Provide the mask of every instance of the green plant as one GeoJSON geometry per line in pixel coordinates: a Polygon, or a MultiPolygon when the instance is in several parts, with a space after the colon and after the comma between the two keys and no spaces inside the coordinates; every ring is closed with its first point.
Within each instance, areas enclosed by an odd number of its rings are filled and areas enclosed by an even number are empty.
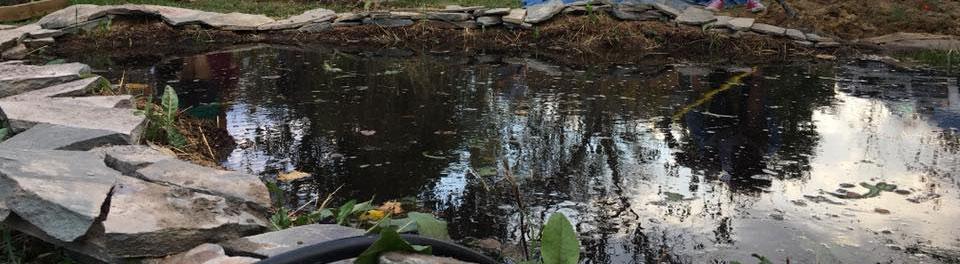
{"type": "Polygon", "coordinates": [[[179,102],[178,97],[174,89],[167,85],[162,95],[159,108],[155,106],[151,97],[145,104],[144,108],[141,112],[147,117],[147,123],[145,133],[145,139],[157,141],[164,139],[167,143],[176,148],[181,148],[187,144],[187,140],[179,131],[176,125],[179,114],[179,102]]]}
{"type": "Polygon", "coordinates": [[[354,263],[359,264],[376,264],[380,255],[384,253],[397,251],[404,252],[409,252],[428,255],[432,254],[432,248],[428,246],[413,245],[402,239],[396,227],[387,227],[380,230],[380,236],[375,242],[356,258],[354,263]]]}
{"type": "Polygon", "coordinates": [[[554,213],[550,217],[542,229],[541,246],[541,257],[544,264],[574,264],[578,263],[580,255],[580,244],[575,230],[566,217],[562,214],[558,213],[554,213]]]}

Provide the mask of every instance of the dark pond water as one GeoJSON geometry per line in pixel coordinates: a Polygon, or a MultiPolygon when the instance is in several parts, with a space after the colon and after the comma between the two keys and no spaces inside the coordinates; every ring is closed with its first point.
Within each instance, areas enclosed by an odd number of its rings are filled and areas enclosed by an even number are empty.
{"type": "Polygon", "coordinates": [[[520,214],[506,177],[505,160],[520,188],[532,231],[553,211],[569,216],[580,232],[588,263],[704,263],[720,261],[758,262],[751,254],[766,256],[776,263],[932,263],[956,261],[960,245],[960,97],[958,78],[918,72],[901,72],[880,63],[856,62],[831,65],[774,65],[751,67],[688,65],[626,66],[575,71],[523,57],[415,55],[401,50],[350,54],[324,49],[251,48],[169,60],[139,72],[139,81],[176,87],[186,105],[225,104],[219,116],[239,145],[224,162],[226,167],[272,178],[280,171],[299,170],[315,174],[314,178],[285,186],[298,195],[291,206],[325,195],[344,185],[337,197],[385,200],[412,197],[450,222],[453,237],[497,238],[515,244],[521,235],[520,214]],[[896,184],[896,191],[882,191],[876,196],[842,199],[869,193],[861,184],[881,183],[896,184]]]}

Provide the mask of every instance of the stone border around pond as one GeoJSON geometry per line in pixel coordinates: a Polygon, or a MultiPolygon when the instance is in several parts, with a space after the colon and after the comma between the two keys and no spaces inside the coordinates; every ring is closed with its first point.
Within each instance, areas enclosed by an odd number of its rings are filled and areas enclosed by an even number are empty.
{"type": "Polygon", "coordinates": [[[703,28],[712,32],[735,35],[751,32],[772,37],[787,38],[803,46],[815,48],[834,48],[842,45],[838,40],[813,33],[755,22],[755,18],[718,16],[697,6],[673,4],[664,0],[653,1],[649,4],[626,1],[622,3],[613,3],[605,1],[580,1],[565,5],[561,0],[552,0],[545,3],[525,8],[489,8],[481,6],[466,7],[453,5],[440,9],[424,9],[415,11],[378,11],[337,13],[326,9],[315,9],[284,19],[277,20],[261,15],[237,13],[220,13],[165,6],[128,4],[103,6],[91,5],[74,5],[47,15],[35,23],[11,29],[0,30],[0,50],[4,51],[3,59],[18,59],[29,50],[38,46],[52,44],[57,36],[95,29],[116,17],[155,17],[174,27],[200,27],[239,32],[285,32],[320,33],[338,27],[373,25],[381,27],[403,27],[413,25],[419,21],[443,28],[460,29],[470,29],[500,27],[517,30],[530,29],[559,15],[586,16],[605,13],[622,21],[658,21],[703,28]]]}

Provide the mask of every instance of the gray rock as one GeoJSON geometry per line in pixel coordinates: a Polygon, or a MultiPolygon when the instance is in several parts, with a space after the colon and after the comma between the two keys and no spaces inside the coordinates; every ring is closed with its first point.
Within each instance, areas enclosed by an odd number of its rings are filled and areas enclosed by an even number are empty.
{"type": "Polygon", "coordinates": [[[502,17],[503,22],[508,23],[510,23],[518,25],[523,24],[527,13],[527,9],[511,9],[509,13],[505,16],[502,17]]]}
{"type": "Polygon", "coordinates": [[[235,254],[261,257],[265,258],[270,257],[290,251],[308,245],[345,238],[364,235],[364,230],[332,224],[313,224],[311,225],[299,226],[288,229],[251,236],[228,241],[220,244],[228,251],[235,254]]]}
{"type": "Polygon", "coordinates": [[[676,21],[681,24],[691,25],[695,25],[697,26],[706,24],[717,20],[713,12],[697,7],[691,6],[684,10],[680,15],[676,17],[676,21]]]}
{"type": "Polygon", "coordinates": [[[184,188],[200,192],[224,197],[233,200],[252,203],[263,208],[269,208],[272,204],[266,187],[258,176],[239,172],[226,171],[205,167],[182,161],[170,159],[158,161],[139,170],[135,173],[136,177],[152,182],[184,188]]]}
{"type": "Polygon", "coordinates": [[[825,42],[819,42],[815,44],[815,47],[820,48],[831,48],[840,47],[841,45],[840,43],[832,41],[829,41],[825,42]]]}
{"type": "Polygon", "coordinates": [[[85,152],[59,151],[46,150],[0,149],[0,189],[0,200],[5,200],[7,208],[21,218],[35,226],[46,234],[60,241],[71,242],[87,233],[96,218],[100,216],[102,206],[120,174],[104,165],[95,155],[85,152]]]}
{"type": "MultiPolygon", "coordinates": [[[[34,100],[30,100],[38,103],[55,104],[61,104],[102,108],[132,108],[132,100],[133,96],[129,95],[115,95],[113,96],[98,96],[76,97],[58,97],[34,100]]],[[[4,101],[15,101],[13,100],[1,99],[4,101]]],[[[24,102],[29,100],[20,100],[24,102]]]]}
{"type": "Polygon", "coordinates": [[[50,29],[40,29],[26,33],[31,38],[37,39],[44,38],[53,38],[61,36],[65,34],[66,33],[60,30],[50,29]]]}
{"type": "Polygon", "coordinates": [[[481,16],[476,19],[476,23],[483,27],[489,27],[498,25],[502,23],[502,21],[501,17],[497,16],[481,16]]]}
{"type": "Polygon", "coordinates": [[[357,22],[361,21],[368,16],[365,14],[360,14],[348,12],[346,13],[341,13],[337,14],[337,18],[333,21],[336,22],[346,22],[357,21],[357,22]]]}
{"type": "Polygon", "coordinates": [[[511,10],[510,8],[493,8],[482,12],[483,17],[484,16],[501,16],[509,14],[511,10]]]}
{"type": "Polygon", "coordinates": [[[663,3],[653,3],[653,7],[667,15],[671,17],[677,17],[681,15],[681,11],[680,11],[675,8],[663,3]]]}
{"type": "Polygon", "coordinates": [[[450,29],[472,29],[479,28],[479,26],[474,20],[456,22],[452,22],[433,20],[427,20],[421,23],[423,23],[430,26],[439,28],[450,29]]]}
{"type": "Polygon", "coordinates": [[[258,30],[279,30],[299,28],[308,24],[331,21],[338,17],[334,11],[321,8],[306,11],[299,15],[293,16],[286,19],[270,22],[259,26],[258,30]]]}
{"type": "Polygon", "coordinates": [[[26,35],[30,32],[42,29],[41,28],[39,23],[34,23],[11,29],[0,30],[0,50],[4,51],[13,47],[26,35]]]}
{"type": "Polygon", "coordinates": [[[806,36],[807,40],[814,42],[824,42],[833,41],[833,39],[826,37],[824,37],[814,33],[808,33],[804,35],[806,36]]]}
{"type": "MultiPolygon", "coordinates": [[[[57,245],[108,263],[122,263],[124,258],[162,257],[186,251],[200,244],[224,241],[262,232],[268,225],[267,219],[260,213],[242,204],[232,203],[221,197],[151,183],[130,177],[120,177],[114,189],[108,210],[102,222],[94,225],[84,238],[73,243],[54,243],[57,245]]],[[[32,235],[36,233],[18,224],[17,229],[32,235]]]]}
{"type": "Polygon", "coordinates": [[[358,26],[364,24],[361,22],[335,22],[331,24],[334,28],[341,27],[345,27],[358,26]]]}
{"type": "Polygon", "coordinates": [[[16,102],[0,101],[0,106],[6,113],[15,131],[22,131],[37,124],[52,124],[92,129],[101,129],[120,133],[127,136],[130,142],[138,142],[146,119],[141,115],[135,115],[133,109],[91,107],[80,105],[53,104],[37,101],[20,101],[16,102]]]}
{"type": "Polygon", "coordinates": [[[4,30],[16,28],[17,27],[16,25],[12,25],[0,24],[0,30],[4,30]]]}
{"type": "Polygon", "coordinates": [[[166,23],[172,26],[181,26],[193,24],[202,24],[201,19],[212,16],[218,15],[218,13],[208,12],[189,9],[172,7],[164,7],[156,7],[154,11],[158,13],[166,23]]]}
{"type": "Polygon", "coordinates": [[[785,31],[785,35],[792,39],[800,41],[805,41],[806,37],[804,33],[798,30],[794,29],[788,29],[785,31]]]}
{"type": "Polygon", "coordinates": [[[10,65],[8,64],[0,65],[0,97],[6,97],[42,88],[61,83],[80,79],[81,76],[90,72],[90,68],[86,65],[78,63],[65,63],[67,64],[47,65],[38,66],[28,65],[10,65]]]}
{"type": "Polygon", "coordinates": [[[413,25],[414,21],[409,19],[402,19],[380,18],[363,18],[363,24],[370,25],[377,25],[383,27],[400,27],[413,25]]]}
{"type": "Polygon", "coordinates": [[[298,30],[299,32],[308,33],[318,33],[328,31],[332,29],[333,28],[333,24],[332,23],[328,21],[323,21],[325,22],[316,22],[304,25],[304,26],[299,28],[298,30]]]}
{"type": "Polygon", "coordinates": [[[436,12],[431,12],[426,15],[427,19],[444,21],[455,22],[464,21],[472,19],[472,17],[470,14],[462,13],[458,13],[436,12]]]}
{"type": "Polygon", "coordinates": [[[471,6],[465,7],[458,5],[446,5],[444,9],[445,12],[461,12],[468,13],[474,11],[485,8],[482,6],[471,6]]]}
{"type": "Polygon", "coordinates": [[[0,148],[7,149],[25,149],[48,150],[65,150],[86,151],[100,146],[117,145],[126,145],[130,143],[125,135],[120,134],[116,132],[103,130],[78,128],[58,125],[44,124],[39,124],[7,140],[0,143],[0,148]]]}
{"type": "Polygon", "coordinates": [[[527,7],[526,16],[524,19],[524,22],[532,24],[540,23],[548,20],[563,10],[565,6],[562,0],[552,0],[539,4],[527,7]]]}
{"type": "Polygon", "coordinates": [[[795,40],[794,43],[796,43],[801,46],[808,47],[814,47],[815,45],[815,43],[814,42],[806,41],[795,40]]]}
{"type": "Polygon", "coordinates": [[[415,20],[426,19],[427,15],[422,13],[414,12],[393,11],[386,13],[390,16],[386,18],[399,19],[410,19],[415,20]]]}
{"type": "Polygon", "coordinates": [[[32,50],[38,49],[38,48],[55,44],[55,42],[54,38],[50,37],[45,37],[47,38],[30,38],[24,39],[20,42],[22,43],[28,48],[32,50]]]}
{"type": "Polygon", "coordinates": [[[233,12],[234,13],[218,14],[206,17],[203,17],[199,20],[204,24],[218,29],[234,31],[248,31],[257,30],[259,26],[266,24],[275,22],[274,20],[263,15],[256,15],[233,12]]]}
{"type": "Polygon", "coordinates": [[[135,175],[137,170],[141,169],[156,162],[177,158],[172,155],[166,154],[156,149],[142,145],[117,145],[115,146],[105,146],[92,149],[89,151],[95,154],[102,158],[107,166],[125,175],[135,175]]]}
{"type": "Polygon", "coordinates": [[[259,262],[259,259],[246,257],[233,257],[227,256],[224,249],[220,245],[206,243],[198,246],[186,252],[167,257],[157,263],[158,264],[243,264],[250,264],[259,262]]]}
{"type": "Polygon", "coordinates": [[[762,23],[754,23],[750,28],[755,32],[768,35],[777,36],[784,36],[786,32],[786,29],[781,27],[771,25],[762,23]]]}
{"type": "Polygon", "coordinates": [[[5,50],[0,54],[0,58],[7,60],[20,60],[25,59],[28,54],[29,56],[29,51],[30,51],[28,47],[22,43],[19,43],[11,48],[5,50]]]}
{"type": "Polygon", "coordinates": [[[85,4],[78,4],[56,11],[45,16],[38,21],[38,24],[45,29],[57,29],[69,27],[95,19],[107,15],[104,11],[110,8],[109,7],[85,4]]]}
{"type": "Polygon", "coordinates": [[[738,18],[733,18],[728,21],[729,28],[738,31],[747,31],[751,29],[755,22],[755,18],[750,18],[736,17],[738,18]]]}
{"type": "Polygon", "coordinates": [[[466,262],[451,258],[445,257],[439,257],[435,256],[400,252],[390,252],[382,254],[379,258],[379,263],[382,264],[468,264],[471,262],[466,262]]]}
{"type": "Polygon", "coordinates": [[[653,21],[662,20],[666,17],[660,12],[655,10],[649,10],[641,12],[627,11],[623,9],[619,8],[613,8],[610,13],[615,17],[622,20],[637,21],[653,21]]]}
{"type": "Polygon", "coordinates": [[[44,88],[23,93],[17,95],[4,98],[1,100],[14,101],[23,101],[38,100],[50,97],[75,96],[84,95],[93,90],[107,84],[107,81],[101,77],[97,76],[68,82],[51,86],[44,88]]]}

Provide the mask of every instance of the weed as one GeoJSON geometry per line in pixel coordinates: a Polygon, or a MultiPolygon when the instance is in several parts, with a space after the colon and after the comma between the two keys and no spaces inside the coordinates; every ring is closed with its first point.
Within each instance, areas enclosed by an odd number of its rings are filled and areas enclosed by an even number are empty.
{"type": "Polygon", "coordinates": [[[153,104],[152,95],[146,102],[143,110],[137,112],[146,115],[147,121],[146,128],[144,132],[144,138],[149,141],[165,142],[176,148],[182,148],[187,144],[187,140],[177,127],[177,120],[179,116],[179,99],[174,89],[167,85],[161,97],[160,107],[153,104]]]}

